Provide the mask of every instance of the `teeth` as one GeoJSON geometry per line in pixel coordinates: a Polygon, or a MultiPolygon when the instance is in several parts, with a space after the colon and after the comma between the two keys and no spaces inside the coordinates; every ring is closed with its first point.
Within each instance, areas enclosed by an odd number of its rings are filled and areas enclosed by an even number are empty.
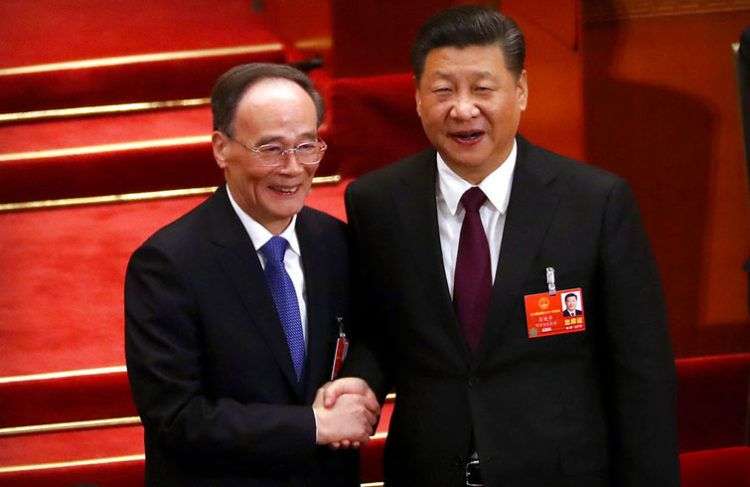
{"type": "Polygon", "coordinates": [[[481,136],[483,132],[479,131],[474,131],[470,132],[457,132],[452,135],[457,138],[463,140],[470,140],[475,139],[481,136]]]}

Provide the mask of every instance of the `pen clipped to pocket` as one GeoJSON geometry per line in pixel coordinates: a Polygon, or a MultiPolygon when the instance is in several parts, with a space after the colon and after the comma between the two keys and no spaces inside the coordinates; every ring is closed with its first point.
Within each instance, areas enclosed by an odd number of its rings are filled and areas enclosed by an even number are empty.
{"type": "Polygon", "coordinates": [[[342,316],[336,318],[339,330],[339,334],[336,343],[333,363],[331,373],[330,380],[336,379],[339,374],[348,351],[349,342],[344,331],[344,324],[342,316]]]}

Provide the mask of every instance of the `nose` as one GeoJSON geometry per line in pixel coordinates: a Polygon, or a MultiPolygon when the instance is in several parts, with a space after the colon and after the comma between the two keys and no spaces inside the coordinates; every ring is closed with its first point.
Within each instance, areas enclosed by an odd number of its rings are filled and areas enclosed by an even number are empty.
{"type": "Polygon", "coordinates": [[[479,115],[479,110],[472,96],[467,93],[458,93],[450,110],[450,116],[456,119],[463,120],[467,120],[475,117],[479,115]]]}
{"type": "Polygon", "coordinates": [[[296,152],[292,151],[288,151],[283,154],[283,163],[278,166],[278,171],[285,174],[295,175],[300,173],[304,171],[304,166],[298,161],[296,152]]]}

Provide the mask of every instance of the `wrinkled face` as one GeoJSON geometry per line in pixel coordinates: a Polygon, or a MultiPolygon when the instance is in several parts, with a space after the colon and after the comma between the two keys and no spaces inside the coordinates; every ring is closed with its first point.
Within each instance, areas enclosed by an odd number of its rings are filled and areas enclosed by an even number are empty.
{"type": "Polygon", "coordinates": [[[417,110],[427,137],[437,149],[445,161],[455,172],[468,181],[477,184],[502,163],[511,151],[522,113],[527,105],[527,84],[525,71],[516,76],[506,68],[503,51],[498,44],[486,45],[473,45],[462,48],[444,47],[431,50],[426,57],[424,70],[416,89],[417,110]]]}
{"type": "Polygon", "coordinates": [[[574,296],[570,296],[565,299],[566,307],[568,311],[574,311],[576,308],[577,302],[577,298],[574,296]]]}
{"type": "Polygon", "coordinates": [[[212,140],[215,159],[223,171],[229,188],[238,205],[248,214],[274,234],[278,234],[286,228],[294,215],[300,211],[311,188],[312,180],[318,166],[304,166],[298,163],[295,155],[286,155],[282,165],[275,167],[265,167],[259,164],[257,156],[242,145],[257,146],[273,143],[289,148],[317,140],[317,115],[313,100],[298,84],[285,79],[267,79],[258,82],[247,90],[238,104],[235,115],[233,140],[220,132],[214,132],[212,140]]]}

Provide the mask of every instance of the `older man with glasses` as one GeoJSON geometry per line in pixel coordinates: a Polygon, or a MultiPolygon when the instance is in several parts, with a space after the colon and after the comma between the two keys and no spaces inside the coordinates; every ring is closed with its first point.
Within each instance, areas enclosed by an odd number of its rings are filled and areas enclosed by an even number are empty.
{"type": "Polygon", "coordinates": [[[252,64],[235,67],[219,78],[212,95],[214,156],[227,181],[207,201],[149,238],[132,256],[126,278],[126,355],[133,396],[145,428],[146,485],[357,486],[358,480],[356,450],[336,451],[323,445],[343,441],[365,443],[376,424],[379,406],[372,392],[356,384],[333,408],[324,408],[318,388],[330,377],[336,339],[349,314],[348,251],[344,223],[303,205],[327,145],[317,135],[324,111],[322,99],[304,74],[284,65],[252,64]]]}

